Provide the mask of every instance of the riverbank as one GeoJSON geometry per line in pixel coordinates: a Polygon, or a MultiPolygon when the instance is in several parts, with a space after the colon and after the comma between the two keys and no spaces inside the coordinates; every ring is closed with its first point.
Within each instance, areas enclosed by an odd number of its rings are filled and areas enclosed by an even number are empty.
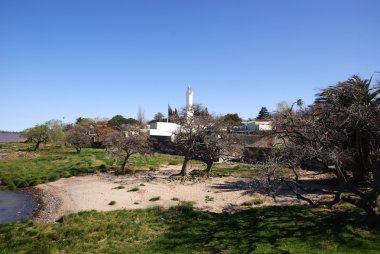
{"type": "Polygon", "coordinates": [[[39,210],[33,218],[38,221],[46,223],[53,223],[65,215],[89,210],[106,211],[125,209],[129,210],[150,208],[158,206],[166,209],[185,202],[190,202],[197,210],[215,212],[227,212],[232,213],[250,207],[298,204],[303,203],[294,196],[288,195],[280,196],[274,200],[255,191],[253,181],[249,178],[227,177],[214,177],[195,182],[189,181],[182,183],[170,180],[169,175],[179,172],[180,166],[165,166],[156,171],[147,171],[121,176],[116,176],[112,174],[97,174],[66,178],[53,182],[39,185],[33,188],[35,197],[40,201],[39,210]]]}

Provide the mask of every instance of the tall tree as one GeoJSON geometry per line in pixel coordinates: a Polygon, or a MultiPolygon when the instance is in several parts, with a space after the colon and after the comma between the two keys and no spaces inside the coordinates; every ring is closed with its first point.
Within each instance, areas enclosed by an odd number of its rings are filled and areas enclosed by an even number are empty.
{"type": "Polygon", "coordinates": [[[48,131],[48,137],[49,143],[53,144],[55,146],[64,146],[65,135],[63,130],[64,126],[61,120],[50,120],[45,123],[47,125],[48,131]]]}
{"type": "Polygon", "coordinates": [[[80,125],[74,125],[74,126],[67,130],[66,133],[66,142],[76,148],[77,153],[80,153],[81,149],[86,147],[90,147],[92,143],[92,139],[88,134],[88,128],[84,126],[80,125]]]}
{"type": "Polygon", "coordinates": [[[164,115],[160,112],[159,112],[155,114],[154,117],[154,121],[159,122],[163,121],[164,115]]]}
{"type": "Polygon", "coordinates": [[[270,118],[271,116],[267,108],[266,107],[262,107],[259,112],[258,116],[255,118],[258,120],[262,120],[270,118]]]}
{"type": "Polygon", "coordinates": [[[205,171],[206,175],[209,176],[214,162],[220,159],[227,160],[236,159],[240,159],[242,155],[244,147],[240,141],[241,135],[237,135],[233,133],[229,133],[227,130],[228,124],[219,118],[211,117],[203,118],[205,129],[200,129],[199,134],[198,132],[200,142],[196,144],[198,144],[196,152],[197,152],[197,158],[200,158],[207,165],[205,171]]]}
{"type": "Polygon", "coordinates": [[[35,144],[34,151],[38,150],[41,143],[47,143],[49,139],[49,129],[47,125],[46,124],[42,124],[40,125],[36,125],[35,127],[24,130],[21,135],[26,138],[29,142],[34,142],[35,144]]]}
{"type": "Polygon", "coordinates": [[[149,134],[141,130],[138,126],[134,125],[124,125],[120,131],[116,131],[112,133],[108,134],[105,142],[106,150],[109,154],[116,156],[120,156],[124,157],[121,167],[121,171],[124,175],[126,172],[126,165],[130,157],[134,154],[144,154],[149,152],[150,150],[149,134]]]}
{"type": "Polygon", "coordinates": [[[226,122],[228,125],[233,126],[238,126],[242,125],[242,120],[240,116],[236,113],[230,113],[226,114],[223,118],[224,122],[226,122]]]}
{"type": "Polygon", "coordinates": [[[187,173],[187,169],[189,161],[197,155],[198,149],[198,143],[200,142],[202,134],[201,133],[206,131],[208,119],[211,116],[194,116],[190,118],[186,118],[186,112],[185,108],[181,113],[179,118],[175,121],[180,124],[180,128],[177,129],[174,133],[174,143],[177,149],[184,157],[180,173],[172,176],[179,176],[184,177],[187,173]]]}
{"type": "Polygon", "coordinates": [[[145,116],[145,112],[143,108],[140,105],[139,107],[137,117],[137,121],[139,122],[140,126],[144,126],[144,125],[146,122],[145,116]]]}
{"type": "Polygon", "coordinates": [[[314,205],[318,203],[324,203],[331,206],[342,201],[351,203],[365,211],[372,224],[380,227],[380,210],[377,202],[380,192],[380,84],[371,87],[371,80],[363,80],[356,75],[346,81],[322,90],[317,96],[315,103],[310,107],[304,107],[300,101],[288,109],[276,114],[274,121],[275,134],[284,141],[283,147],[277,157],[280,163],[293,169],[294,174],[292,178],[281,176],[281,180],[300,198],[314,205]],[[333,199],[327,201],[319,202],[306,198],[300,190],[304,191],[308,190],[299,180],[297,168],[307,162],[316,173],[331,173],[335,181],[327,192],[334,195],[333,199]]]}
{"type": "Polygon", "coordinates": [[[130,118],[128,118],[128,119],[121,115],[115,115],[115,116],[111,118],[108,122],[108,125],[113,128],[117,130],[121,130],[123,126],[124,125],[139,124],[139,123],[136,119],[130,118]]]}

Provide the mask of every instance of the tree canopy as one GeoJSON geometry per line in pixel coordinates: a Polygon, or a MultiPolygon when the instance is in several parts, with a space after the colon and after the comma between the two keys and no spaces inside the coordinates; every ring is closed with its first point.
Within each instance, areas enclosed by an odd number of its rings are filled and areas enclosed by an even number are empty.
{"type": "Polygon", "coordinates": [[[223,121],[229,124],[230,125],[240,125],[242,124],[242,120],[238,114],[236,113],[229,113],[227,114],[223,117],[223,121]]]}
{"type": "Polygon", "coordinates": [[[260,111],[259,112],[257,117],[255,118],[258,120],[263,120],[267,119],[271,117],[271,115],[266,107],[261,107],[260,111]]]}
{"type": "Polygon", "coordinates": [[[111,118],[108,122],[109,126],[110,126],[115,129],[120,130],[121,130],[123,125],[136,125],[140,123],[135,119],[131,118],[128,118],[128,119],[121,115],[115,115],[115,116],[111,118]]]}
{"type": "Polygon", "coordinates": [[[324,203],[331,205],[344,201],[351,203],[365,210],[369,218],[380,227],[380,212],[377,200],[380,193],[380,90],[379,82],[376,86],[371,86],[371,79],[365,81],[356,75],[346,81],[337,83],[337,85],[323,89],[318,93],[314,104],[309,107],[304,107],[300,101],[275,115],[274,126],[275,133],[284,143],[276,159],[285,165],[294,169],[295,175],[294,180],[286,177],[281,178],[298,196],[312,204],[317,203],[302,196],[301,190],[305,190],[299,181],[296,171],[297,167],[306,164],[310,168],[318,173],[330,172],[336,181],[329,191],[333,195],[333,199],[324,203]]]}

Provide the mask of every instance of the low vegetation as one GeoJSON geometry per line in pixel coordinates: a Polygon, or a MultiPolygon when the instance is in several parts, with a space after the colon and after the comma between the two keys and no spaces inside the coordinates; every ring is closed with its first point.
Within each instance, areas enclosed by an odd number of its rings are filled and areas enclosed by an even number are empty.
{"type": "Polygon", "coordinates": [[[127,191],[130,192],[136,192],[140,190],[138,189],[140,188],[137,187],[133,188],[127,191]]]}
{"type": "Polygon", "coordinates": [[[220,214],[195,211],[189,205],[179,206],[166,211],[159,209],[135,210],[131,211],[121,210],[104,213],[92,211],[75,214],[63,217],[61,224],[41,224],[31,221],[4,224],[0,224],[0,250],[4,253],[138,253],[292,253],[377,253],[380,248],[380,234],[366,227],[355,225],[356,214],[342,211],[313,210],[299,206],[285,207],[271,207],[250,209],[233,214],[222,213],[220,214]]]}
{"type": "Polygon", "coordinates": [[[242,206],[246,206],[259,205],[264,203],[265,202],[264,199],[260,198],[253,198],[253,199],[246,201],[241,204],[242,206]]]}
{"type": "MultiPolygon", "coordinates": [[[[7,154],[6,158],[2,159],[0,165],[0,175],[1,185],[3,188],[13,190],[17,188],[37,185],[38,184],[57,180],[61,178],[96,172],[102,165],[109,164],[110,162],[105,155],[102,149],[93,149],[89,148],[83,149],[80,155],[71,149],[64,149],[44,148],[34,152],[29,152],[27,157],[19,157],[16,155],[24,152],[20,151],[14,151],[7,154]]],[[[8,146],[12,146],[14,150],[18,145],[11,144],[8,146]]],[[[20,148],[24,148],[24,144],[20,144],[20,148]]],[[[8,149],[3,144],[3,148],[8,149]]]]}
{"type": "MultiPolygon", "coordinates": [[[[13,190],[20,188],[58,180],[58,179],[83,174],[94,173],[98,171],[104,172],[111,167],[112,161],[104,151],[104,149],[87,148],[83,148],[80,153],[76,153],[76,149],[68,147],[66,148],[54,148],[46,145],[35,151],[31,151],[31,145],[23,143],[0,143],[0,153],[3,154],[0,165],[0,187],[4,189],[13,190]]],[[[149,155],[132,155],[128,162],[128,167],[138,170],[147,170],[151,167],[159,167],[163,165],[179,165],[182,161],[182,157],[162,154],[151,154],[149,155]]],[[[192,161],[196,166],[200,162],[192,161]]]]}

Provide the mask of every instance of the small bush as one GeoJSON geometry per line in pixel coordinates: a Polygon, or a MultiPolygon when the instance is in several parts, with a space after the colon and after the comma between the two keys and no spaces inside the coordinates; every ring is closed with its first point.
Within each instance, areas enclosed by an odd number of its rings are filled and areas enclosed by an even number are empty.
{"type": "Polygon", "coordinates": [[[112,202],[108,203],[108,205],[112,206],[116,204],[116,201],[110,201],[112,202]]]}
{"type": "Polygon", "coordinates": [[[122,185],[118,186],[112,189],[124,189],[126,187],[124,186],[120,186],[122,185]]]}
{"type": "Polygon", "coordinates": [[[175,197],[170,200],[174,201],[180,201],[180,199],[176,197],[175,197]]]}
{"type": "Polygon", "coordinates": [[[138,189],[140,188],[137,187],[133,188],[127,191],[130,192],[136,192],[140,190],[138,189]]]}
{"type": "Polygon", "coordinates": [[[264,202],[264,200],[260,198],[256,198],[249,200],[242,203],[241,205],[244,206],[249,206],[263,204],[264,202]]]}
{"type": "Polygon", "coordinates": [[[214,201],[214,197],[209,196],[205,196],[205,201],[208,202],[213,202],[214,201]]]}
{"type": "Polygon", "coordinates": [[[102,173],[106,173],[107,172],[107,168],[106,165],[103,164],[99,166],[99,171],[102,173]]]}
{"type": "Polygon", "coordinates": [[[154,202],[160,200],[160,197],[154,197],[150,199],[149,200],[149,201],[154,202]]]}

